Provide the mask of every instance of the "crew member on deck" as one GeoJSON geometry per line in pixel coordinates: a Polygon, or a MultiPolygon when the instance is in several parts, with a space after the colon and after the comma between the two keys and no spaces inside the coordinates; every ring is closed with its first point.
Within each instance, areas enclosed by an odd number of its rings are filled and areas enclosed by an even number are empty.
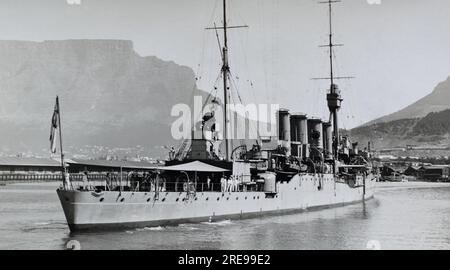
{"type": "Polygon", "coordinates": [[[70,185],[70,176],[68,172],[66,170],[64,173],[64,187],[67,189],[69,189],[70,185]]]}
{"type": "Polygon", "coordinates": [[[88,177],[88,175],[87,171],[85,171],[82,176],[83,188],[84,190],[88,190],[89,186],[88,177]]]}
{"type": "Polygon", "coordinates": [[[221,181],[221,191],[222,193],[225,192],[227,187],[226,188],[227,184],[226,186],[226,180],[224,176],[223,175],[220,181],[221,181]]]}
{"type": "Polygon", "coordinates": [[[233,182],[231,176],[230,176],[227,181],[227,191],[230,192],[232,191],[233,186],[233,182]]]}
{"type": "Polygon", "coordinates": [[[207,178],[207,190],[210,191],[210,188],[211,180],[209,176],[207,178]]]}

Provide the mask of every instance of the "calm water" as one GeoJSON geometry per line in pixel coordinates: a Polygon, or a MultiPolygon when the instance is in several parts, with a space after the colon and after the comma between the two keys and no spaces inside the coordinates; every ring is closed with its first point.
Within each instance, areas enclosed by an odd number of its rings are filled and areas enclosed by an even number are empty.
{"type": "Polygon", "coordinates": [[[383,249],[450,249],[450,184],[400,183],[388,183],[377,187],[376,198],[366,203],[339,208],[278,217],[269,217],[237,221],[224,221],[216,223],[184,224],[174,227],[155,227],[115,232],[71,235],[68,229],[55,192],[56,184],[42,184],[38,185],[22,184],[0,186],[0,249],[64,249],[67,241],[74,239],[79,241],[83,249],[366,249],[368,241],[376,239],[383,249]]]}

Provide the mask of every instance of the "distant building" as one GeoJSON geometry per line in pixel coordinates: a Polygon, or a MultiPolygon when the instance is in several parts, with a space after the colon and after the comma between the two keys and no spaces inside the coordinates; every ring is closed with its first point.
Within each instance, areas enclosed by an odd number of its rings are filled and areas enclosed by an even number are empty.
{"type": "Polygon", "coordinates": [[[50,173],[61,172],[61,163],[57,161],[52,159],[38,158],[32,158],[10,157],[0,157],[0,174],[27,174],[31,173],[34,174],[46,174],[50,173]]]}
{"type": "Polygon", "coordinates": [[[159,167],[156,164],[147,162],[126,161],[112,160],[87,160],[71,159],[66,162],[70,164],[69,171],[75,173],[84,171],[95,172],[117,172],[121,170],[126,171],[151,171],[156,169],[159,167]]]}
{"type": "Polygon", "coordinates": [[[398,170],[393,168],[393,167],[386,165],[384,165],[384,166],[380,168],[380,171],[381,181],[401,181],[404,179],[404,175],[398,170]]]}
{"type": "Polygon", "coordinates": [[[0,157],[0,181],[52,181],[61,179],[61,163],[52,159],[36,158],[7,157],[6,157],[0,157]]]}
{"type": "MultiPolygon", "coordinates": [[[[57,160],[41,158],[0,157],[0,181],[48,181],[61,180],[62,174],[61,163],[57,160]]],[[[109,172],[113,172],[117,173],[121,171],[125,172],[136,171],[151,171],[156,169],[159,165],[146,162],[120,161],[96,160],[66,159],[65,162],[71,175],[71,179],[77,179],[81,177],[80,172],[88,171],[91,179],[100,179],[109,172]]]]}
{"type": "Polygon", "coordinates": [[[385,161],[389,160],[393,160],[397,159],[397,157],[392,155],[378,155],[378,158],[381,160],[385,160],[385,161]]]}
{"type": "Polygon", "coordinates": [[[433,165],[431,166],[424,166],[422,169],[422,178],[427,181],[434,181],[432,182],[442,181],[446,182],[449,181],[449,173],[450,167],[447,165],[433,165]]]}
{"type": "Polygon", "coordinates": [[[407,176],[411,176],[418,177],[419,175],[419,171],[420,167],[414,166],[410,166],[402,173],[407,176]]]}

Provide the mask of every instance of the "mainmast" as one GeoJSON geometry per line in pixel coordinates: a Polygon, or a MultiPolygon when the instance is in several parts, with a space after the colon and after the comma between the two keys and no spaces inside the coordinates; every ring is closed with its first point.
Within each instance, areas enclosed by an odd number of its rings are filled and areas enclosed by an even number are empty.
{"type": "Polygon", "coordinates": [[[340,95],[340,91],[337,86],[334,82],[333,61],[333,47],[337,45],[333,45],[332,11],[332,4],[341,1],[336,1],[328,0],[329,14],[329,41],[328,48],[329,46],[330,72],[330,91],[327,95],[327,100],[333,124],[333,138],[334,136],[333,145],[333,154],[336,159],[338,158],[339,136],[338,109],[340,109],[342,100],[343,100],[340,95]]]}
{"type": "Polygon", "coordinates": [[[333,64],[333,47],[340,46],[344,46],[341,44],[334,44],[333,41],[332,15],[332,5],[335,3],[342,2],[339,0],[327,0],[329,1],[318,2],[321,4],[327,4],[329,12],[329,41],[327,45],[323,45],[319,47],[328,47],[329,51],[329,56],[330,74],[329,78],[315,78],[318,79],[325,79],[330,80],[330,87],[329,92],[327,95],[327,99],[328,107],[330,111],[330,118],[332,122],[333,128],[333,154],[336,159],[338,158],[339,138],[339,131],[338,112],[341,107],[342,100],[338,86],[334,81],[338,79],[350,79],[353,77],[335,77],[334,73],[333,64]]]}

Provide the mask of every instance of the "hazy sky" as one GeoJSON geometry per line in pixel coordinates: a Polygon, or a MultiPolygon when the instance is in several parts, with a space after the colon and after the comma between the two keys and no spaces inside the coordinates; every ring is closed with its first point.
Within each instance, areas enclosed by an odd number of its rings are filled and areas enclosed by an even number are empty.
{"type": "MultiPolygon", "coordinates": [[[[432,91],[436,84],[450,76],[450,0],[381,0],[379,4],[368,4],[376,0],[344,0],[334,8],[335,28],[335,41],[346,45],[336,49],[336,69],[339,76],[356,76],[353,80],[340,82],[344,99],[342,114],[343,126],[348,128],[402,108],[432,91]]],[[[67,4],[78,0],[0,0],[0,39],[7,40],[94,39],[128,39],[133,41],[137,52],[141,55],[152,55],[192,67],[200,78],[199,87],[206,91],[211,90],[220,68],[219,52],[215,32],[203,30],[214,23],[221,24],[221,0],[82,0],[80,4],[67,4]]],[[[328,82],[309,80],[314,77],[328,76],[327,50],[317,46],[327,42],[327,7],[314,0],[229,0],[229,24],[248,24],[248,29],[231,30],[230,39],[230,60],[235,81],[244,102],[277,103],[284,107],[318,116],[326,117],[328,113],[325,103],[325,95],[328,82]]]]}

